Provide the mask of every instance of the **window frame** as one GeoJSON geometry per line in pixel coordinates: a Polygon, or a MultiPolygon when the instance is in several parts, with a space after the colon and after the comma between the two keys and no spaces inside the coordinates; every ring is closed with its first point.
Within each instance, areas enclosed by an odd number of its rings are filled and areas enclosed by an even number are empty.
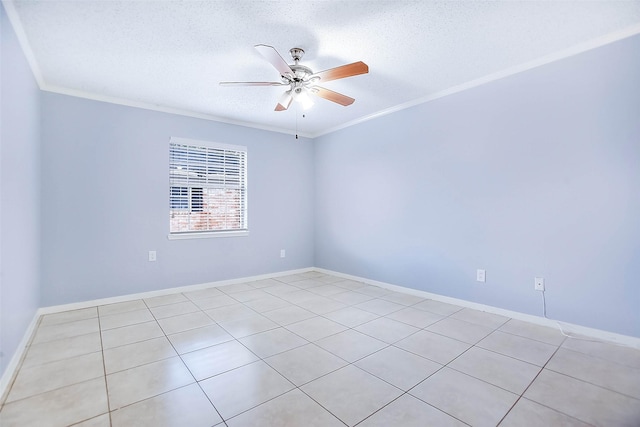
{"type": "Polygon", "coordinates": [[[175,137],[171,137],[168,145],[169,199],[169,228],[168,239],[172,240],[179,239],[230,237],[248,236],[249,232],[248,217],[248,168],[247,163],[248,151],[246,146],[227,144],[209,141],[175,137]],[[206,211],[203,205],[203,188],[217,188],[215,184],[197,183],[192,184],[172,181],[172,164],[171,154],[174,145],[181,145],[193,148],[235,151],[244,153],[242,159],[244,164],[239,169],[240,183],[239,188],[242,194],[241,211],[239,218],[244,227],[218,230],[210,229],[203,230],[171,231],[171,215],[176,211],[186,211],[190,214],[194,212],[198,213],[206,211]],[[174,195],[173,188],[186,188],[186,194],[180,189],[180,196],[186,195],[185,202],[172,200],[174,195]],[[200,206],[194,211],[195,198],[199,199],[200,206]],[[180,208],[172,208],[177,205],[187,207],[186,209],[180,208]]]}

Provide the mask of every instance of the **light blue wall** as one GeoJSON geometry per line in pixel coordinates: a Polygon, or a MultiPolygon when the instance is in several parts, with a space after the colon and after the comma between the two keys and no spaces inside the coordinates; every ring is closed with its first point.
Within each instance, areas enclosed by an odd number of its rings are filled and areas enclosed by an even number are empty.
{"type": "Polygon", "coordinates": [[[535,275],[546,278],[548,315],[556,319],[640,338],[640,35],[582,54],[321,137],[314,140],[316,169],[316,266],[430,292],[535,315],[542,315],[541,294],[532,289],[535,275]],[[484,285],[474,281],[477,268],[486,268],[487,281],[484,285]]]}
{"type": "Polygon", "coordinates": [[[0,199],[0,354],[0,376],[4,373],[38,307],[40,294],[40,106],[40,92],[6,15],[4,6],[0,6],[0,199]]]}
{"type": "Polygon", "coordinates": [[[43,92],[42,98],[43,182],[43,281],[41,305],[46,306],[276,272],[313,266],[313,200],[314,174],[312,141],[304,139],[295,140],[294,136],[43,92]],[[171,136],[206,140],[248,146],[248,197],[250,235],[246,237],[180,240],[168,240],[168,144],[171,136]],[[148,262],[148,250],[157,250],[157,262],[148,262]],[[280,258],[280,249],[286,249],[286,258],[280,258]]]}

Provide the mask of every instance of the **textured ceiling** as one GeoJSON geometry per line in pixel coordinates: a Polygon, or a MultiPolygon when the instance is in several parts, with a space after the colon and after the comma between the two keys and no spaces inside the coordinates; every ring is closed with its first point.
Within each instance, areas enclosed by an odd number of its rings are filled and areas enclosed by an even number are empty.
{"type": "Polygon", "coordinates": [[[377,115],[443,95],[640,32],[640,1],[433,1],[54,1],[2,1],[43,90],[64,93],[292,133],[297,127],[301,135],[316,136],[377,115]],[[289,48],[300,47],[307,51],[301,63],[316,72],[360,60],[369,65],[369,74],[323,83],[324,87],[357,99],[353,105],[344,107],[319,98],[305,115],[294,105],[286,112],[273,111],[284,87],[220,87],[219,81],[279,81],[279,73],[252,47],[256,44],[273,45],[290,64],[289,48]]]}

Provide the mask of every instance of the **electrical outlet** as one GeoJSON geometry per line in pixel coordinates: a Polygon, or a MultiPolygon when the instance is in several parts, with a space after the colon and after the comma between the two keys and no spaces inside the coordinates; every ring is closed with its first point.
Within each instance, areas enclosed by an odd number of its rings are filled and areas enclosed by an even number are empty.
{"type": "Polygon", "coordinates": [[[477,269],[477,273],[476,280],[479,282],[485,282],[486,280],[486,271],[483,269],[477,269]]]}
{"type": "Polygon", "coordinates": [[[286,254],[285,249],[281,249],[280,252],[280,256],[281,258],[285,258],[286,256],[286,254]]]}
{"type": "Polygon", "coordinates": [[[538,291],[543,291],[545,290],[544,279],[545,278],[537,277],[534,280],[534,289],[538,291]]]}
{"type": "Polygon", "coordinates": [[[148,260],[151,262],[155,262],[157,258],[156,257],[156,251],[149,251],[148,256],[148,260]]]}

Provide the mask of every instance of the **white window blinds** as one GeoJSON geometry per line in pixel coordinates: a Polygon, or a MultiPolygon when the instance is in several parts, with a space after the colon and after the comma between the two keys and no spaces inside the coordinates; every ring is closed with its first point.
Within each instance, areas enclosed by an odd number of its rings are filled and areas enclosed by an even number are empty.
{"type": "Polygon", "coordinates": [[[247,230],[247,181],[246,177],[247,154],[246,147],[177,138],[171,138],[169,152],[169,188],[170,234],[185,233],[247,230]]]}

